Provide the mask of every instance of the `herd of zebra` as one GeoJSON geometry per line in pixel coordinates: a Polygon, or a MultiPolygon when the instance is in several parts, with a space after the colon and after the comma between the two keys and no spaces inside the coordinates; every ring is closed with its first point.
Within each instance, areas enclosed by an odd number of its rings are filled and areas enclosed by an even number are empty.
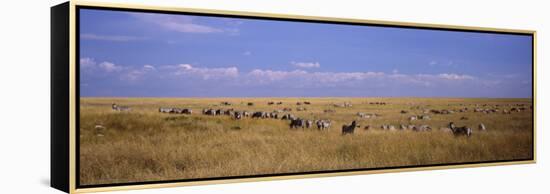
{"type": "MultiPolygon", "coordinates": [[[[315,125],[318,130],[327,130],[331,127],[332,123],[329,119],[312,120],[299,118],[289,113],[293,109],[289,108],[285,108],[281,110],[276,110],[272,112],[258,111],[254,112],[244,111],[237,111],[232,108],[226,109],[216,109],[208,108],[202,110],[202,114],[212,116],[221,115],[225,115],[238,120],[245,118],[262,119],[277,119],[289,121],[289,126],[291,129],[304,128],[311,128],[315,125]]],[[[392,125],[385,124],[380,126],[380,129],[389,131],[406,130],[410,130],[418,132],[427,131],[433,130],[429,125],[407,125],[401,124],[399,129],[392,125]]],[[[441,131],[452,132],[455,136],[459,136],[463,135],[468,137],[472,135],[472,129],[466,126],[458,127],[451,121],[446,128],[440,128],[441,131]]],[[[157,110],[161,113],[178,114],[193,114],[192,110],[188,108],[168,108],[162,107],[157,110]]],[[[477,105],[473,112],[479,112],[488,114],[501,112],[499,105],[489,108],[478,108],[481,107],[487,107],[487,105],[477,105]]],[[[360,125],[354,120],[349,124],[342,125],[342,135],[353,134],[356,128],[360,128],[360,125]]],[[[456,112],[464,112],[469,111],[467,107],[456,110],[424,110],[423,113],[442,114],[452,114],[456,112]]],[[[503,109],[502,114],[511,114],[511,112],[520,112],[527,109],[525,104],[518,104],[508,109],[503,109]]],[[[428,120],[432,118],[428,115],[414,115],[409,117],[409,121],[418,120],[428,120]]],[[[112,109],[116,111],[129,111],[132,109],[127,106],[120,106],[116,104],[112,104],[112,109]]],[[[374,118],[381,115],[372,113],[362,113],[360,112],[356,114],[361,118],[374,118]]],[[[344,107],[351,107],[351,103],[345,103],[341,104],[334,104],[335,106],[344,107]]],[[[485,131],[486,127],[482,122],[478,126],[479,131],[485,131]]],[[[307,105],[311,104],[309,101],[295,103],[298,105],[306,104],[307,105]]],[[[370,104],[381,105],[387,105],[384,101],[370,104]]],[[[373,128],[370,124],[363,128],[368,131],[373,128]]],[[[281,104],[283,102],[268,102],[268,105],[281,104]]],[[[400,114],[409,114],[408,110],[401,110],[400,114]]],[[[306,110],[306,107],[298,107],[296,111],[306,110]]],[[[228,102],[222,102],[221,105],[233,105],[228,102]]],[[[459,120],[468,120],[465,116],[459,120]]],[[[248,106],[253,106],[253,103],[247,103],[248,106]]],[[[324,110],[325,114],[332,112],[324,110]]]]}

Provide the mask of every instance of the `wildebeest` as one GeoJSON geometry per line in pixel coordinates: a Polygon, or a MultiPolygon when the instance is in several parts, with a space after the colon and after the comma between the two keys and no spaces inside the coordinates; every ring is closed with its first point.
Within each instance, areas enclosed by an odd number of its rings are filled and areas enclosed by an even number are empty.
{"type": "Polygon", "coordinates": [[[331,124],[330,120],[320,120],[316,121],[317,128],[320,130],[324,130],[327,129],[327,130],[329,129],[331,124]]]}
{"type": "Polygon", "coordinates": [[[297,102],[296,105],[301,105],[302,103],[301,102],[297,102]]]}
{"type": "Polygon", "coordinates": [[[309,105],[312,103],[308,101],[304,101],[304,104],[309,105]]]}
{"type": "Polygon", "coordinates": [[[409,112],[405,110],[401,110],[400,113],[403,114],[407,114],[409,112]]]}
{"type": "Polygon", "coordinates": [[[282,105],[282,102],[278,102],[275,104],[279,105],[282,105]]]}
{"type": "Polygon", "coordinates": [[[284,109],[283,107],[283,111],[289,112],[292,111],[292,108],[285,107],[284,109]]]}
{"type": "Polygon", "coordinates": [[[250,106],[254,106],[254,103],[250,102],[248,102],[247,105],[250,106]]]}
{"type": "Polygon", "coordinates": [[[273,105],[275,103],[273,102],[268,102],[267,104],[269,105],[273,105]]]}
{"type": "Polygon", "coordinates": [[[456,127],[453,122],[450,122],[449,125],[449,127],[455,136],[464,135],[470,137],[472,133],[472,129],[465,126],[460,127],[456,127]]]}
{"type": "Polygon", "coordinates": [[[353,134],[356,127],[358,127],[358,124],[357,126],[356,121],[351,121],[353,122],[349,125],[343,125],[342,128],[342,135],[351,134],[353,134]]]}
{"type": "Polygon", "coordinates": [[[114,103],[112,105],[112,110],[119,111],[130,111],[131,109],[130,107],[126,106],[120,106],[114,103]]]}
{"type": "Polygon", "coordinates": [[[232,105],[232,103],[225,101],[220,103],[223,105],[227,105],[226,106],[232,105]]]}
{"type": "Polygon", "coordinates": [[[306,121],[304,119],[294,118],[296,119],[292,119],[290,123],[290,128],[296,128],[300,127],[302,128],[306,127],[306,121]]]}

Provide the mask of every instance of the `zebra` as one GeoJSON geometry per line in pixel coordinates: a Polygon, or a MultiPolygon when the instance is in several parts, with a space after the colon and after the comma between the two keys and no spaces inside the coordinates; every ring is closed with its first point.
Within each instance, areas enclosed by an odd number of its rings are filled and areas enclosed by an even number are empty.
{"type": "Polygon", "coordinates": [[[456,127],[453,122],[450,122],[449,125],[449,127],[455,136],[462,135],[466,135],[464,136],[470,137],[472,133],[472,129],[465,126],[460,127],[456,127]]]}
{"type": "Polygon", "coordinates": [[[172,110],[172,108],[166,108],[160,107],[159,110],[160,113],[170,113],[172,110]]]}
{"type": "Polygon", "coordinates": [[[297,128],[299,127],[304,128],[306,124],[305,120],[297,118],[298,119],[292,119],[290,124],[290,128],[297,128]]]}
{"type": "Polygon", "coordinates": [[[112,109],[116,111],[130,111],[131,109],[130,107],[126,106],[120,106],[114,103],[112,105],[112,109]]]}
{"type": "Polygon", "coordinates": [[[313,124],[313,121],[309,120],[306,120],[305,122],[306,128],[310,128],[313,124]]]}
{"type": "Polygon", "coordinates": [[[319,120],[317,121],[316,122],[316,123],[318,130],[323,130],[327,129],[328,130],[331,124],[330,120],[319,120]]]}

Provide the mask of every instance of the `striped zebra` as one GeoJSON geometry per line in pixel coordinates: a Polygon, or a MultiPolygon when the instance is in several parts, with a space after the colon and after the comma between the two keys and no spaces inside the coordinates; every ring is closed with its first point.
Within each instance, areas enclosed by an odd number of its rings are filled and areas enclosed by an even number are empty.
{"type": "Polygon", "coordinates": [[[131,109],[130,107],[126,106],[120,106],[114,103],[112,105],[112,110],[119,111],[130,111],[131,109]]]}

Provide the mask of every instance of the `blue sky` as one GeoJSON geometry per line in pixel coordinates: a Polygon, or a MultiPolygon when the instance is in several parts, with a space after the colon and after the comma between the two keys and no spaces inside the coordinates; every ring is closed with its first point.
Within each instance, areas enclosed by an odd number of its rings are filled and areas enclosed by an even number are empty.
{"type": "Polygon", "coordinates": [[[245,19],[82,9],[80,15],[80,84],[81,96],[128,97],[305,97],[345,96],[360,97],[518,97],[531,97],[532,74],[532,52],[531,37],[519,35],[379,27],[245,19]]]}

